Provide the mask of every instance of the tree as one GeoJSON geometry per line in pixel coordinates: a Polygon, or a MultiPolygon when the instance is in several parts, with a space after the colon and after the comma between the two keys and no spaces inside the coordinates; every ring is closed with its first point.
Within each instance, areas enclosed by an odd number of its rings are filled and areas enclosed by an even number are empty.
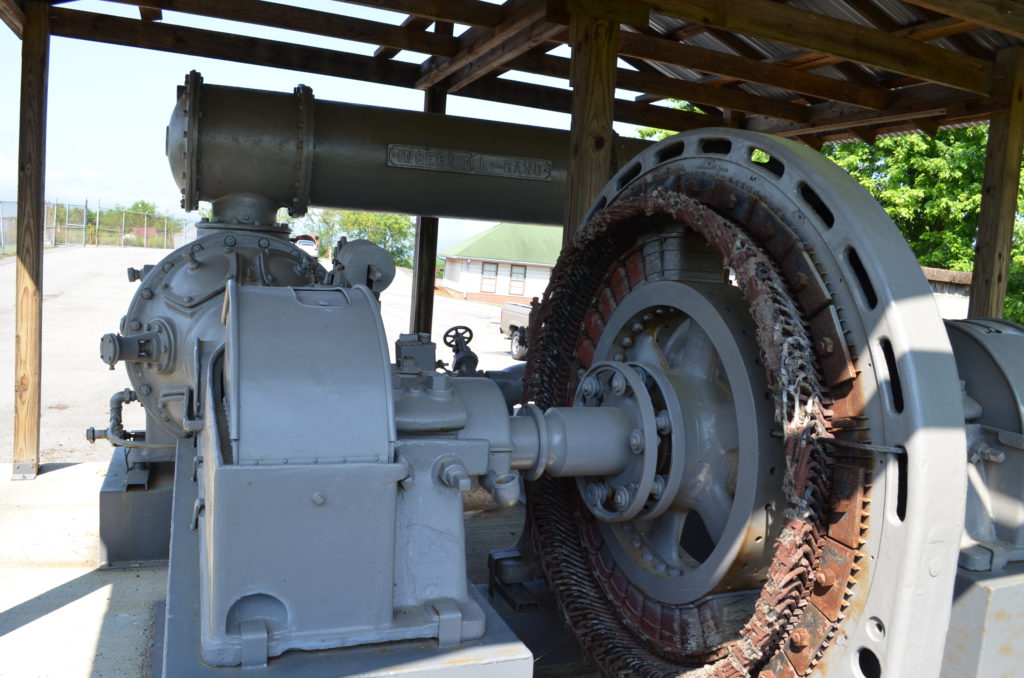
{"type": "Polygon", "coordinates": [[[345,235],[349,240],[366,239],[380,246],[392,256],[397,266],[411,267],[414,244],[414,225],[411,218],[404,215],[368,212],[355,212],[327,209],[315,209],[309,211],[301,225],[296,224],[295,232],[315,234],[320,238],[320,256],[327,256],[341,235],[345,235]]]}
{"type": "MultiPolygon", "coordinates": [[[[987,125],[943,131],[935,136],[911,135],[881,139],[870,145],[858,142],[825,147],[823,153],[845,169],[875,197],[900,229],[921,265],[970,272],[973,267],[975,238],[980,210],[988,130],[987,125]]],[[[1004,314],[1008,319],[1024,323],[1024,191],[1019,195],[1011,256],[1009,282],[1004,314]]]]}

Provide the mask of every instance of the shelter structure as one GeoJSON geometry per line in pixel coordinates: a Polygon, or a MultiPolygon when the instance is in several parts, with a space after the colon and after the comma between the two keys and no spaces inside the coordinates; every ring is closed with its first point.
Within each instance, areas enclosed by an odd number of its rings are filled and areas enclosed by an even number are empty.
{"type": "MultiPolygon", "coordinates": [[[[448,94],[572,113],[564,225],[570,239],[613,168],[613,120],[680,131],[707,126],[729,126],[785,136],[817,148],[828,142],[914,132],[934,134],[940,129],[992,121],[970,307],[971,316],[1000,316],[1005,292],[1024,132],[1024,3],[1016,0],[620,0],[508,0],[501,5],[475,0],[360,0],[337,3],[337,13],[251,0],[113,0],[138,7],[137,19],[84,11],[43,0],[0,0],[0,19],[23,40],[18,204],[17,341],[15,376],[14,476],[34,478],[38,467],[41,349],[43,205],[47,77],[51,35],[291,69],[424,90],[424,111],[443,114],[448,94]],[[168,10],[373,44],[377,49],[373,57],[308,46],[301,41],[283,42],[175,25],[168,10]],[[346,7],[359,4],[392,11],[403,16],[398,25],[345,16],[346,7]],[[570,89],[519,82],[501,76],[514,71],[569,79],[570,89]],[[695,111],[678,111],[660,104],[668,97],[692,102],[695,111]],[[419,65],[394,59],[401,52],[423,55],[419,65]],[[552,56],[552,47],[569,44],[572,58],[552,56]],[[616,88],[640,93],[635,99],[616,98],[616,88]]],[[[411,330],[429,332],[437,229],[435,215],[422,215],[417,232],[416,281],[411,330]]]]}

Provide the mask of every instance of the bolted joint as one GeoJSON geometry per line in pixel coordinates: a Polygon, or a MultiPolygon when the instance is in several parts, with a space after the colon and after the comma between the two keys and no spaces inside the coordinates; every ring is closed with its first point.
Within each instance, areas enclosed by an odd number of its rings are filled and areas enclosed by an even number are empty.
{"type": "Polygon", "coordinates": [[[790,646],[795,651],[801,651],[809,645],[810,641],[810,634],[807,628],[797,628],[792,633],[790,637],[790,646]]]}
{"type": "Polygon", "coordinates": [[[471,480],[465,467],[460,460],[453,457],[449,457],[441,461],[438,467],[438,479],[445,485],[463,492],[468,491],[471,487],[471,480]]]}

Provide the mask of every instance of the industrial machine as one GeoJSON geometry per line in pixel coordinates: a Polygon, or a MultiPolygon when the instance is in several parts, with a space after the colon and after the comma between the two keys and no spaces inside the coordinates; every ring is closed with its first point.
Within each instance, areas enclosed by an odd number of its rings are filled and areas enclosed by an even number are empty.
{"type": "MultiPolygon", "coordinates": [[[[1024,329],[998,320],[942,322],[917,263],[892,223],[872,198],[827,159],[791,141],[730,129],[699,129],[628,154],[558,263],[534,320],[526,369],[479,373],[468,328],[454,327],[442,337],[454,354],[448,367],[428,335],[401,335],[390,360],[377,299],[395,274],[387,253],[367,241],[341,242],[329,269],[289,242],[275,215],[282,206],[299,215],[309,204],[470,216],[490,214],[498,180],[514,219],[557,221],[565,162],[546,147],[565,138],[514,126],[465,140],[447,118],[314,101],[307,87],[288,95],[210,86],[191,74],[168,126],[167,153],[186,208],[211,200],[214,217],[199,224],[198,238],[135,276],[141,283],[117,333],[102,337],[101,358],[112,367],[124,362],[132,387],[112,397],[109,427],[89,434],[116,445],[103,521],[108,549],[155,548],[170,535],[170,582],[162,650],[154,661],[163,676],[244,675],[531,675],[533,658],[465,577],[462,492],[478,481],[501,507],[527,501],[528,537],[516,562],[538,562],[564,621],[587,659],[604,675],[791,678],[797,676],[992,676],[1018,672],[1024,521],[1024,360],[1024,329]],[[125,431],[121,408],[136,399],[146,408],[146,431],[125,431]]],[[[511,580],[532,569],[499,564],[495,575],[511,580]]]]}

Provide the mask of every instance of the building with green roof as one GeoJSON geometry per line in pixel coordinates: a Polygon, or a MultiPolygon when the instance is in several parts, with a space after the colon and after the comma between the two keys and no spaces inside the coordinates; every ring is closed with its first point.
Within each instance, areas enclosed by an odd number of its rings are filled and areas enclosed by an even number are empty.
{"type": "Polygon", "coordinates": [[[438,286],[464,298],[498,303],[510,300],[525,301],[542,295],[561,248],[562,228],[530,224],[502,223],[442,251],[438,256],[445,260],[444,277],[437,282],[438,286]]]}

